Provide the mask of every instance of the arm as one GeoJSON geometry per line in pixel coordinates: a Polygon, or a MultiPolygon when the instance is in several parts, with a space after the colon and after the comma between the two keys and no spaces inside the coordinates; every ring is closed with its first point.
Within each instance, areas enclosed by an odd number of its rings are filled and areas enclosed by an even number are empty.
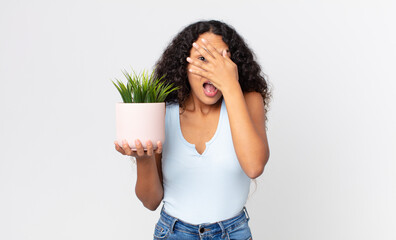
{"type": "Polygon", "coordinates": [[[137,180],[135,188],[135,192],[138,199],[142,202],[145,207],[153,211],[157,209],[161,202],[163,198],[162,171],[161,163],[162,159],[162,144],[159,140],[157,149],[154,153],[151,141],[147,141],[147,152],[144,151],[142,145],[138,139],[137,141],[137,151],[132,151],[126,142],[124,142],[122,147],[117,144],[117,141],[115,141],[115,147],[117,151],[124,155],[133,156],[136,158],[137,166],[137,180]]]}
{"type": "Polygon", "coordinates": [[[162,201],[164,192],[163,193],[162,176],[162,171],[161,166],[162,154],[155,154],[155,156],[148,159],[137,159],[137,180],[135,188],[135,192],[138,199],[142,202],[145,207],[153,211],[157,209],[161,202],[162,201]]]}
{"type": "Polygon", "coordinates": [[[253,179],[261,175],[269,158],[269,149],[265,126],[265,112],[263,100],[260,93],[256,92],[243,93],[238,82],[232,85],[223,92],[224,99],[226,104],[230,125],[234,147],[239,161],[242,168],[249,177],[253,179]]]}

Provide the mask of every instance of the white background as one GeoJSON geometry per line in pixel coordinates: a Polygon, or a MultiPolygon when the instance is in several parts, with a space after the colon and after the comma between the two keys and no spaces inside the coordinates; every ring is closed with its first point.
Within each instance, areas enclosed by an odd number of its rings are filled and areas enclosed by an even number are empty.
{"type": "Polygon", "coordinates": [[[145,208],[135,195],[136,169],[131,160],[115,151],[115,102],[122,101],[111,80],[123,77],[121,70],[151,68],[169,42],[182,28],[197,20],[218,19],[235,27],[255,53],[272,86],[273,96],[268,114],[268,134],[271,156],[263,175],[259,177],[257,190],[249,198],[247,206],[251,219],[250,224],[254,239],[292,240],[376,239],[387,240],[396,239],[396,114],[394,105],[396,101],[396,60],[395,1],[334,0],[322,1],[305,0],[274,1],[162,1],[157,3],[140,1],[3,1],[0,6],[0,239],[14,240],[151,239],[161,206],[154,213],[145,208]]]}

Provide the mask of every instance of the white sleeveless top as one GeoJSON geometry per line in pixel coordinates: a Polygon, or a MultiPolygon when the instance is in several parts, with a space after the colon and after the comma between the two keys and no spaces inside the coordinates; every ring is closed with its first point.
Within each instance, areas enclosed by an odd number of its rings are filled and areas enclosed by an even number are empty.
{"type": "Polygon", "coordinates": [[[250,187],[251,180],[242,169],[237,158],[233,144],[227,111],[224,99],[222,100],[220,116],[216,132],[210,141],[206,143],[206,147],[202,155],[197,152],[194,145],[186,141],[182,134],[180,126],[179,109],[179,104],[172,104],[166,106],[165,140],[163,145],[162,160],[162,164],[164,195],[163,201],[165,211],[172,216],[191,224],[213,223],[231,218],[237,215],[243,208],[246,203],[250,187]]]}

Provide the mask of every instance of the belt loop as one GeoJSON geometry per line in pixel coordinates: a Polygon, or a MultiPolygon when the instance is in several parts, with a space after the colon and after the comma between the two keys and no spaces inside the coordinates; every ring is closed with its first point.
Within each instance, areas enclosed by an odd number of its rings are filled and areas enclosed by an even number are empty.
{"type": "Polygon", "coordinates": [[[170,231],[172,235],[173,233],[173,231],[175,224],[178,220],[177,218],[174,218],[170,227],[170,231]]]}
{"type": "Polygon", "coordinates": [[[250,218],[249,215],[245,206],[244,205],[243,209],[246,215],[246,217],[249,221],[250,218]]]}
{"type": "Polygon", "coordinates": [[[219,225],[222,231],[222,233],[221,238],[225,238],[226,236],[226,232],[224,226],[222,222],[218,222],[219,225]]]}

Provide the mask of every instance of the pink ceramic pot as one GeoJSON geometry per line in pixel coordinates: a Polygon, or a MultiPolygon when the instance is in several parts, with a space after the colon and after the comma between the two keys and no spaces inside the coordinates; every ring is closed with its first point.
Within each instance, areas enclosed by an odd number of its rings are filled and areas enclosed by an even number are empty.
{"type": "Polygon", "coordinates": [[[157,141],[161,141],[163,145],[165,138],[165,102],[157,103],[120,103],[116,103],[116,137],[119,145],[122,146],[122,140],[126,139],[132,150],[136,150],[135,139],[139,139],[143,145],[143,146],[146,151],[146,141],[151,140],[153,144],[153,148],[157,149],[157,141]]]}

